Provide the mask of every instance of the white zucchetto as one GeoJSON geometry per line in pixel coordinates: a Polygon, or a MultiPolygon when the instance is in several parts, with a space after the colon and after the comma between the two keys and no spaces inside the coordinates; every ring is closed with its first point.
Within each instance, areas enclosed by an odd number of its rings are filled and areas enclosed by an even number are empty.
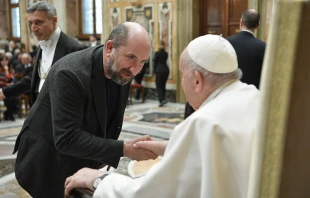
{"type": "Polygon", "coordinates": [[[188,54],[195,63],[209,71],[215,73],[229,73],[235,71],[238,67],[237,56],[235,51],[232,45],[225,39],[221,36],[208,34],[208,35],[201,36],[191,41],[187,47],[188,54]]]}

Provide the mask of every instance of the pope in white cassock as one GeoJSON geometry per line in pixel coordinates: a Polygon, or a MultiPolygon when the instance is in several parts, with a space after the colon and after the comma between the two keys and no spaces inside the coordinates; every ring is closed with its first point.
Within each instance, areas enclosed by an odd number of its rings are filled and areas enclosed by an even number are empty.
{"type": "Polygon", "coordinates": [[[242,73],[238,67],[236,53],[230,43],[225,39],[216,35],[206,35],[194,39],[181,54],[179,69],[182,74],[182,86],[187,100],[196,111],[189,117],[175,128],[168,143],[157,141],[136,142],[135,148],[141,147],[150,149],[156,154],[164,154],[162,160],[150,169],[145,176],[135,179],[115,173],[104,175],[99,185],[94,185],[95,179],[103,175],[101,171],[86,168],[82,169],[66,180],[66,195],[74,188],[88,188],[94,191],[94,198],[151,198],[155,197],[170,198],[245,198],[247,194],[250,169],[250,164],[253,136],[256,130],[260,92],[252,85],[248,85],[240,81],[242,73]]]}

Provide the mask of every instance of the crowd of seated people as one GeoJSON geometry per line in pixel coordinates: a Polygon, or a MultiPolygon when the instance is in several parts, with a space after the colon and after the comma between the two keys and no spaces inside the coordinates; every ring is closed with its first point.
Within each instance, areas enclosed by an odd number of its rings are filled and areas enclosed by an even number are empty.
{"type": "MultiPolygon", "coordinates": [[[[4,55],[0,57],[0,86],[1,88],[12,84],[13,82],[14,84],[14,70],[10,63],[10,59],[9,56],[4,55]]],[[[16,109],[16,100],[10,100],[6,99],[5,98],[4,103],[6,107],[6,111],[4,111],[3,116],[5,120],[15,120],[13,114],[16,109]]]]}
{"type": "MultiPolygon", "coordinates": [[[[32,72],[32,68],[33,60],[35,53],[26,53],[17,46],[14,41],[10,41],[8,45],[3,46],[0,50],[0,88],[11,85],[16,82],[20,80],[23,76],[28,74],[28,73],[32,72]]],[[[6,109],[1,116],[5,120],[9,120],[14,121],[15,119],[14,115],[18,113],[19,107],[18,99],[4,99],[4,105],[6,109]]]]}

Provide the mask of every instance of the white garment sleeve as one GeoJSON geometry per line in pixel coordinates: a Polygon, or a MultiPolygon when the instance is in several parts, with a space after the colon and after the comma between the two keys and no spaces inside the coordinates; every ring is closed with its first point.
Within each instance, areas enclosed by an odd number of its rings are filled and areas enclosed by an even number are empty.
{"type": "Polygon", "coordinates": [[[257,92],[251,95],[248,91],[243,91],[240,97],[234,97],[234,92],[230,92],[223,100],[219,97],[208,105],[209,103],[202,107],[175,128],[171,136],[164,155],[161,161],[153,166],[144,176],[136,179],[117,174],[112,174],[106,177],[100,184],[94,194],[94,198],[152,198],[156,197],[165,198],[244,198],[247,196],[252,140],[252,135],[256,126],[254,117],[255,118],[257,114],[258,100],[254,100],[257,92]]]}
{"type": "Polygon", "coordinates": [[[197,139],[195,134],[191,132],[191,124],[181,124],[175,128],[174,134],[171,137],[162,160],[156,164],[142,177],[134,179],[126,176],[114,173],[105,177],[96,190],[94,194],[94,198],[136,198],[173,197],[181,198],[196,197],[200,197],[201,193],[201,162],[199,153],[200,146],[196,143],[197,139]]]}

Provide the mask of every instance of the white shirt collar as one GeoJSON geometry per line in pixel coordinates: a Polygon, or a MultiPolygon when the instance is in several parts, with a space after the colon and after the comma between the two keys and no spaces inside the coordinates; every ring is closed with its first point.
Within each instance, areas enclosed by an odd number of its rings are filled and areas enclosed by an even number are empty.
{"type": "Polygon", "coordinates": [[[254,37],[255,37],[254,33],[248,30],[240,30],[243,31],[251,33],[254,37]]]}
{"type": "Polygon", "coordinates": [[[42,49],[49,48],[51,47],[55,40],[57,40],[58,41],[61,31],[59,27],[56,28],[56,29],[51,35],[48,40],[45,40],[39,41],[40,46],[42,49]]]}

